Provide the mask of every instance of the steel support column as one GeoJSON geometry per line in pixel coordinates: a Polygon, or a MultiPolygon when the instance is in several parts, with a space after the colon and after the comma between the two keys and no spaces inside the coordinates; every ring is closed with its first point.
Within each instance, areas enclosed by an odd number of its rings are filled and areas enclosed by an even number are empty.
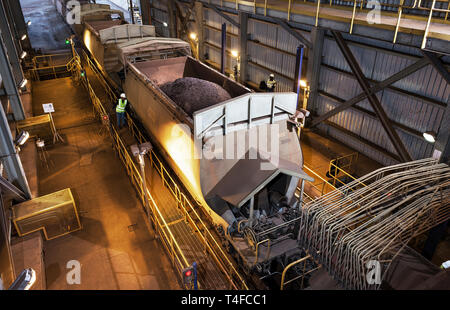
{"type": "Polygon", "coordinates": [[[319,27],[315,27],[311,29],[311,35],[312,47],[308,49],[308,57],[307,72],[306,76],[310,86],[310,93],[308,101],[309,110],[314,110],[317,105],[316,101],[318,96],[319,84],[320,73],[322,58],[322,53],[324,41],[325,30],[319,27]]]}
{"type": "Polygon", "coordinates": [[[204,61],[204,22],[203,5],[201,2],[197,1],[195,3],[194,11],[195,9],[196,23],[196,28],[198,40],[198,52],[200,61],[204,61]]]}
{"type": "MultiPolygon", "coordinates": [[[[450,165],[450,103],[447,101],[447,106],[445,110],[444,116],[436,138],[435,146],[435,150],[441,152],[440,158],[440,162],[446,163],[450,165]]],[[[430,52],[422,50],[423,55],[425,56],[434,68],[435,68],[448,84],[450,84],[450,73],[439,58],[434,54],[430,52]]]]}
{"type": "Polygon", "coordinates": [[[19,155],[17,153],[6,115],[2,106],[0,109],[0,157],[6,171],[7,176],[9,181],[13,184],[17,186],[24,194],[27,199],[31,198],[31,193],[22,165],[19,155]]]}
{"type": "Polygon", "coordinates": [[[22,102],[17,88],[17,84],[15,80],[13,71],[10,64],[10,58],[3,40],[2,36],[0,36],[0,75],[2,79],[3,85],[14,115],[15,120],[22,120],[25,118],[25,114],[22,102]]]}
{"type": "Polygon", "coordinates": [[[149,0],[140,0],[140,6],[141,10],[142,20],[143,25],[151,25],[151,19],[150,8],[150,4],[149,0]]]}
{"type": "Polygon", "coordinates": [[[248,14],[244,12],[239,12],[239,22],[240,26],[239,31],[239,40],[240,52],[239,50],[240,58],[240,71],[239,82],[244,84],[247,79],[248,54],[248,14]]]}
{"type": "Polygon", "coordinates": [[[382,107],[376,95],[372,94],[370,90],[370,85],[363,73],[357,61],[342,36],[342,34],[336,31],[332,30],[332,34],[336,41],[338,46],[361,87],[367,95],[369,102],[376,113],[380,121],[390,140],[403,162],[411,161],[412,159],[402,141],[393,127],[386,113],[382,107]]]}
{"type": "Polygon", "coordinates": [[[25,21],[20,1],[16,0],[5,0],[7,1],[10,13],[13,20],[14,26],[11,27],[15,29],[15,37],[18,41],[24,34],[28,35],[26,39],[20,41],[21,47],[24,49],[31,50],[31,43],[29,39],[28,32],[28,27],[25,21]]]}
{"type": "Polygon", "coordinates": [[[450,103],[447,103],[447,107],[446,107],[439,131],[437,134],[435,145],[435,150],[441,152],[440,157],[440,162],[446,163],[450,165],[450,103]]]}
{"type": "Polygon", "coordinates": [[[173,0],[168,0],[167,3],[168,14],[169,22],[169,33],[170,37],[175,38],[177,38],[177,22],[175,5],[175,1],[173,0]]]}
{"type": "Polygon", "coordinates": [[[226,49],[227,37],[226,32],[227,28],[226,23],[224,23],[222,24],[221,41],[221,73],[224,74],[225,74],[226,62],[226,49]]]}
{"type": "MultiPolygon", "coordinates": [[[[8,58],[12,68],[15,82],[15,85],[18,85],[23,79],[23,73],[18,54],[18,50],[16,46],[16,40],[14,40],[15,36],[13,32],[14,30],[9,20],[7,13],[7,9],[8,9],[3,1],[0,1],[0,30],[3,41],[6,47],[8,58]]],[[[20,49],[20,43],[19,46],[20,49]]]]}

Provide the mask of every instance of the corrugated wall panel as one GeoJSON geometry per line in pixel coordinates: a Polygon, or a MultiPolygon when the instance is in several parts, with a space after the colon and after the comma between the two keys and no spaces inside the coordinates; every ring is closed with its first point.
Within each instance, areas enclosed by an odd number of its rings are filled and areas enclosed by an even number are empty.
{"type": "Polygon", "coordinates": [[[362,92],[362,90],[355,78],[350,77],[352,76],[342,74],[336,71],[323,66],[321,68],[319,83],[321,90],[345,100],[347,100],[357,95],[362,92]]]}
{"type": "Polygon", "coordinates": [[[323,124],[319,124],[318,127],[321,131],[336,139],[346,145],[367,156],[385,165],[391,165],[397,163],[397,162],[389,157],[378,151],[366,145],[362,144],[359,140],[352,137],[330,126],[323,124]]]}
{"type": "MultiPolygon", "coordinates": [[[[266,81],[270,72],[270,71],[264,69],[251,64],[248,65],[248,72],[250,79],[250,81],[258,85],[262,81],[266,81]]],[[[280,92],[288,92],[292,91],[292,81],[289,80],[282,77],[277,77],[278,84],[277,87],[277,91],[280,92]]]]}
{"type": "MultiPolygon", "coordinates": [[[[232,24],[221,16],[214,12],[213,10],[209,9],[204,9],[204,15],[205,23],[208,25],[218,29],[221,29],[223,23],[227,23],[227,32],[232,33],[237,35],[239,30],[232,24]]],[[[233,14],[225,14],[237,22],[239,22],[238,18],[239,17],[233,14]]]]}
{"type": "MultiPolygon", "coordinates": [[[[450,86],[432,66],[428,66],[397,82],[393,86],[399,89],[409,92],[409,94],[387,88],[376,94],[389,118],[393,121],[420,132],[431,130],[438,132],[442,122],[445,111],[444,107],[423,99],[419,96],[428,97],[448,105],[450,94],[450,86]],[[414,94],[421,95],[416,97],[414,94]]],[[[321,66],[319,89],[346,101],[363,91],[351,73],[350,69],[336,43],[331,37],[324,40],[323,64],[330,67],[321,66]],[[345,71],[350,73],[338,72],[345,71]]],[[[367,78],[376,81],[382,81],[415,62],[415,57],[407,56],[348,42],[350,48],[367,78]]],[[[354,109],[349,109],[332,117],[330,121],[395,154],[396,152],[379,120],[367,114],[361,118],[361,112],[354,109]]],[[[417,159],[431,156],[433,146],[426,142],[422,137],[403,130],[397,129],[399,135],[413,158],[417,159]]],[[[317,112],[319,116],[338,104],[335,101],[319,95],[317,112]]],[[[367,99],[358,103],[357,106],[373,112],[372,108],[367,99]]],[[[381,157],[373,153],[379,160],[381,157]]],[[[389,162],[383,159],[384,164],[389,162]]],[[[333,128],[333,133],[338,129],[333,128]]]]}

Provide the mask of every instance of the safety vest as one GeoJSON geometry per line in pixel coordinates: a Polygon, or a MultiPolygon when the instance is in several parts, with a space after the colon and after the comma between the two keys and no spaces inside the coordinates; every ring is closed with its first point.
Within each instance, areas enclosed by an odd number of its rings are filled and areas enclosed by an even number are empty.
{"type": "Polygon", "coordinates": [[[119,113],[124,113],[125,111],[126,106],[127,104],[127,100],[125,99],[126,100],[119,99],[119,102],[116,108],[116,112],[119,113]]]}
{"type": "Polygon", "coordinates": [[[275,87],[277,83],[276,80],[272,80],[268,79],[266,83],[267,87],[270,89],[274,87],[274,85],[275,87]]]}

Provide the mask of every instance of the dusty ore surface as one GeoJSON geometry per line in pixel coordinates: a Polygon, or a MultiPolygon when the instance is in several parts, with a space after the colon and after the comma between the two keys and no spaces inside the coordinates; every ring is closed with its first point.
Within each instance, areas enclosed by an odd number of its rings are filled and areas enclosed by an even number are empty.
{"type": "Polygon", "coordinates": [[[183,77],[185,78],[180,78],[172,82],[164,84],[160,86],[161,90],[179,106],[188,114],[192,115],[194,112],[232,98],[227,91],[217,84],[201,79],[189,77],[183,77]]]}

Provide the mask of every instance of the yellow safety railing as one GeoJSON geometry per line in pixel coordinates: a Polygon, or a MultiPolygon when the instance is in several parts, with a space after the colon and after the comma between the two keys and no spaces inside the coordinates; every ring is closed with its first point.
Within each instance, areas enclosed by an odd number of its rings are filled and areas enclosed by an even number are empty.
{"type": "MultiPolygon", "coordinates": [[[[132,183],[137,190],[140,199],[145,206],[149,206],[150,210],[146,210],[150,222],[159,236],[162,243],[167,252],[174,267],[180,276],[181,276],[183,269],[189,266],[189,264],[181,249],[152,196],[148,189],[143,189],[143,181],[138,168],[126,147],[117,131],[113,126],[109,126],[109,132],[112,138],[114,147],[115,148],[120,159],[124,165],[128,175],[132,183]]],[[[90,83],[88,78],[82,80],[84,85],[88,91],[90,98],[95,110],[100,117],[107,115],[107,112],[100,100],[95,93],[90,83]]],[[[78,62],[76,68],[80,73],[81,67],[81,63],[78,62]]]]}
{"type": "MultiPolygon", "coordinates": [[[[211,256],[226,277],[232,289],[248,289],[248,287],[240,274],[217,241],[212,235],[195,208],[171,176],[161,160],[158,157],[154,150],[147,154],[153,168],[158,172],[164,184],[170,191],[177,202],[187,221],[192,227],[199,237],[199,239],[205,245],[205,249],[211,256]]],[[[151,195],[147,188],[147,197],[152,208],[151,213],[155,231],[162,237],[163,243],[170,255],[172,261],[181,276],[181,270],[189,265],[188,264],[180,248],[151,195]]],[[[117,152],[125,166],[133,184],[137,189],[142,202],[145,206],[145,197],[141,177],[138,168],[137,168],[114,127],[110,126],[111,132],[117,152]]],[[[132,134],[140,144],[147,140],[129,115],[127,115],[128,126],[132,134]]],[[[106,111],[92,89],[89,84],[87,86],[95,108],[100,116],[107,115],[106,111]]],[[[99,80],[104,78],[94,67],[92,61],[86,59],[87,64],[98,76],[99,80]]],[[[114,93],[111,88],[106,88],[107,92],[114,93]]],[[[106,81],[102,81],[102,85],[107,85],[106,81]]]]}
{"type": "Polygon", "coordinates": [[[254,264],[257,264],[259,257],[259,247],[262,243],[266,243],[266,241],[268,245],[267,248],[266,260],[268,259],[270,254],[270,249],[271,241],[268,237],[268,239],[263,240],[259,242],[256,244],[255,253],[255,259],[254,264]]]}
{"type": "MultiPolygon", "coordinates": [[[[158,157],[154,150],[153,150],[147,154],[151,164],[159,174],[164,184],[170,191],[173,196],[176,200],[187,221],[193,228],[193,229],[197,234],[208,252],[225,275],[233,289],[248,289],[244,279],[235,267],[214,236],[213,236],[188,197],[181,191],[178,185],[171,176],[161,160],[158,157]]],[[[129,115],[127,115],[127,119],[130,130],[134,137],[141,143],[146,142],[145,138],[129,115]]]]}
{"type": "MultiPolygon", "coordinates": [[[[327,180],[318,174],[313,170],[307,166],[305,165],[304,164],[303,169],[308,172],[308,174],[314,178],[315,180],[312,182],[307,181],[307,183],[311,185],[314,189],[316,189],[319,194],[317,197],[325,194],[330,192],[336,189],[336,187],[331,183],[327,180]]],[[[313,201],[316,197],[309,197],[313,201]]]]}
{"type": "Polygon", "coordinates": [[[300,279],[301,277],[301,289],[303,289],[305,276],[310,273],[322,267],[319,264],[316,268],[306,271],[306,264],[308,260],[310,260],[314,262],[313,258],[309,255],[308,255],[304,257],[287,265],[284,269],[282,273],[281,281],[280,290],[284,290],[284,287],[288,284],[295,281],[300,279]],[[285,281],[286,274],[288,270],[292,268],[294,266],[299,264],[303,262],[303,270],[302,274],[287,281],[285,281]]]}
{"type": "Polygon", "coordinates": [[[333,180],[333,186],[337,186],[336,183],[340,183],[337,185],[345,185],[347,182],[342,181],[339,176],[343,175],[351,179],[351,181],[357,181],[361,185],[365,187],[367,185],[362,182],[359,182],[357,178],[356,178],[351,174],[354,168],[353,166],[358,159],[358,153],[356,152],[351,154],[347,155],[331,160],[329,164],[329,174],[333,180]]]}
{"type": "Polygon", "coordinates": [[[65,69],[64,72],[71,72],[71,66],[73,63],[73,58],[71,53],[63,53],[61,54],[57,54],[41,55],[33,57],[32,61],[33,67],[30,71],[32,79],[35,80],[40,80],[40,76],[46,76],[51,75],[55,78],[57,78],[59,73],[63,73],[60,71],[58,72],[58,69],[65,69]]]}
{"type": "MultiPolygon", "coordinates": [[[[444,18],[438,18],[446,22],[448,19],[448,15],[450,11],[450,0],[414,0],[414,4],[406,6],[404,0],[398,0],[398,3],[380,3],[381,6],[386,7],[392,7],[394,10],[386,12],[388,14],[395,14],[395,8],[397,11],[397,21],[395,26],[393,42],[394,44],[396,42],[402,18],[404,18],[403,9],[413,9],[429,11],[428,17],[425,15],[418,15],[422,17],[427,18],[427,22],[422,41],[422,49],[426,47],[426,41],[429,34],[430,23],[433,17],[433,13],[438,12],[445,13],[444,18]],[[440,2],[444,4],[447,3],[447,8],[436,8],[436,2],[440,2]],[[422,4],[426,1],[431,2],[431,6],[427,7],[422,4]]],[[[366,0],[354,0],[351,8],[352,12],[350,22],[349,33],[353,33],[353,28],[357,12],[356,11],[359,3],[359,9],[363,10],[366,0]]],[[[276,10],[288,13],[287,14],[287,20],[289,21],[291,16],[292,10],[295,0],[285,0],[285,7],[281,6],[279,0],[276,4],[276,10]]],[[[303,0],[304,4],[309,5],[315,5],[315,26],[318,26],[321,8],[322,5],[321,0],[315,0],[315,3],[303,0]]],[[[342,8],[344,10],[348,10],[350,6],[339,3],[333,3],[333,0],[330,0],[328,7],[342,8]]],[[[248,5],[249,1],[231,0],[227,0],[230,2],[235,2],[235,7],[237,11],[240,3],[248,5]]],[[[264,7],[264,16],[267,16],[268,0],[264,0],[263,9],[264,7]]],[[[256,9],[258,5],[256,0],[253,0],[253,11],[256,15],[256,9]]],[[[367,8],[364,12],[368,13],[371,8],[367,8]]],[[[418,16],[410,13],[408,16],[418,16]]],[[[223,2],[221,2],[221,6],[223,6],[223,2]]]]}

